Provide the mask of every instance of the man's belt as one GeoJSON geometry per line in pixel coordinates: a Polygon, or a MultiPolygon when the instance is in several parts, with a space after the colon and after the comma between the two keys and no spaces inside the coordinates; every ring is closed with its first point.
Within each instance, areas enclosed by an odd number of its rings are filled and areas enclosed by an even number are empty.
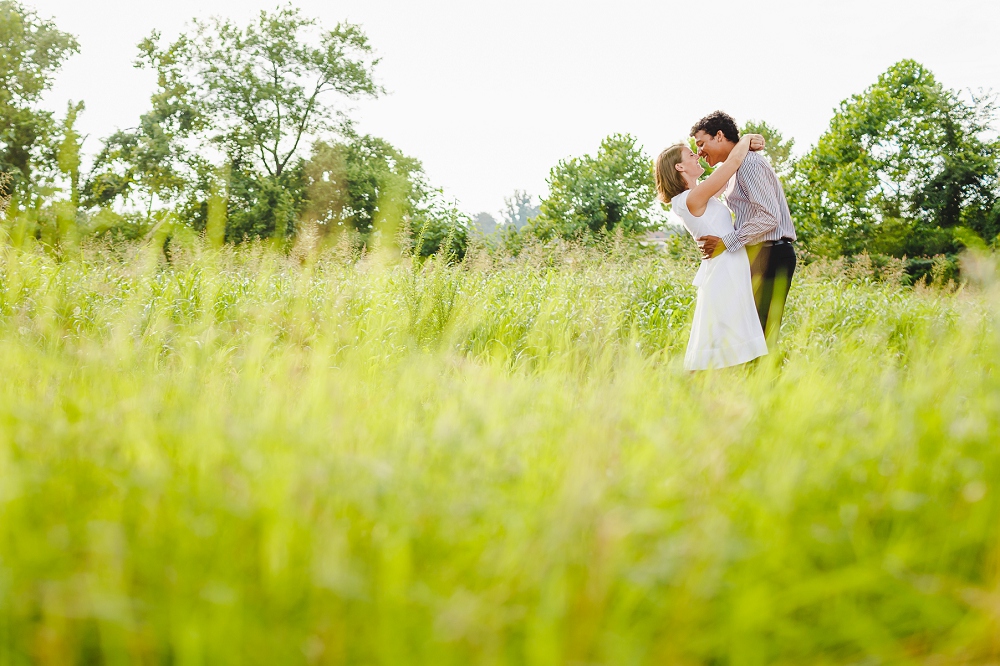
{"type": "Polygon", "coordinates": [[[777,240],[769,241],[765,241],[759,244],[762,246],[769,247],[773,246],[786,245],[791,245],[793,241],[792,239],[783,237],[783,238],[777,240]]]}

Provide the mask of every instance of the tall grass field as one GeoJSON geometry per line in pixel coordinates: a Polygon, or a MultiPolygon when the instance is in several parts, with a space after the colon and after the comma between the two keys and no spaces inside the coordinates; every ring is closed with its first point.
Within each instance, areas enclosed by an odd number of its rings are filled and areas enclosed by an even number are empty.
{"type": "Polygon", "coordinates": [[[262,246],[213,250],[196,243],[165,256],[159,247],[91,245],[63,255],[7,238],[0,251],[0,665],[41,664],[661,665],[1000,664],[1000,295],[988,257],[968,264],[969,283],[957,288],[906,287],[835,267],[806,267],[795,277],[779,349],[753,367],[692,375],[681,368],[694,302],[694,262],[612,248],[608,253],[575,248],[498,258],[474,251],[462,262],[400,260],[380,251],[357,259],[337,250],[279,252],[262,246]]]}

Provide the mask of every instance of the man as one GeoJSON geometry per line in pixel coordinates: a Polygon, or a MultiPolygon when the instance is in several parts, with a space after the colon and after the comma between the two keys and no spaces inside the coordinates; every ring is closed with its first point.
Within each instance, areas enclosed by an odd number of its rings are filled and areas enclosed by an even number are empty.
{"type": "MultiPolygon", "coordinates": [[[[766,157],[752,151],[728,184],[724,194],[726,202],[735,215],[735,230],[723,237],[707,236],[697,239],[704,256],[710,258],[724,251],[735,251],[742,247],[746,248],[750,262],[755,304],[768,347],[773,349],[777,339],[789,286],[796,266],[796,257],[792,243],[797,238],[781,183],[766,157]]],[[[713,166],[725,161],[739,140],[739,131],[733,118],[724,112],[717,111],[699,120],[692,128],[691,135],[695,140],[699,156],[713,166]]]]}

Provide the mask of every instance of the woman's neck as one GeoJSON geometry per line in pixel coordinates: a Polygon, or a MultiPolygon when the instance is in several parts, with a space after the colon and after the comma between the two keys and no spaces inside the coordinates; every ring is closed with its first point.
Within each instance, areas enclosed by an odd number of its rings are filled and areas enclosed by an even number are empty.
{"type": "Polygon", "coordinates": [[[688,190],[692,190],[697,186],[698,182],[698,178],[686,173],[682,173],[682,177],[685,183],[688,190]]]}

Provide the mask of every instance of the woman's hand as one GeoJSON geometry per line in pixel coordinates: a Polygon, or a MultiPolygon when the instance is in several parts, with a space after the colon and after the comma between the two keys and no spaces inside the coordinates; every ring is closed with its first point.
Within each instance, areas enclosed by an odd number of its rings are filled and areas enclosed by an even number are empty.
{"type": "Polygon", "coordinates": [[[749,140],[749,151],[760,151],[766,147],[766,142],[764,137],[759,134],[747,134],[740,138],[742,140],[749,140]]]}

